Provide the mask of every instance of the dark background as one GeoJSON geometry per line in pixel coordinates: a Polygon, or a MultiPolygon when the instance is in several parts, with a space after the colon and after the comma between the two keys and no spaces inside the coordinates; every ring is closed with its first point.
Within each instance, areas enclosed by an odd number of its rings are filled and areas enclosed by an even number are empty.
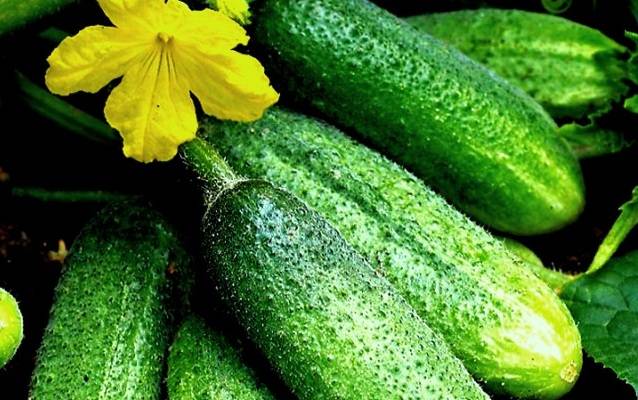
{"type": "MultiPolygon", "coordinates": [[[[20,303],[25,319],[25,339],[14,360],[0,372],[0,385],[3,389],[2,399],[25,399],[36,350],[46,323],[54,287],[60,272],[60,263],[48,260],[48,251],[56,249],[61,238],[69,246],[83,225],[102,205],[98,203],[46,203],[33,199],[17,198],[11,195],[12,188],[31,186],[60,190],[107,190],[129,194],[147,193],[187,235],[192,235],[197,225],[196,211],[192,206],[195,197],[186,189],[180,169],[172,163],[145,166],[122,158],[119,148],[109,148],[80,139],[29,111],[20,101],[13,84],[13,71],[16,67],[41,83],[46,64],[45,60],[53,45],[35,36],[44,27],[54,25],[74,33],[85,25],[101,22],[96,4],[84,2],[68,9],[60,16],[37,23],[25,31],[14,34],[0,42],[0,120],[2,124],[0,136],[0,285],[13,293],[20,303]]],[[[632,188],[638,184],[638,150],[634,148],[617,155],[588,160],[582,163],[587,186],[587,209],[578,222],[558,233],[536,237],[519,239],[533,249],[547,265],[569,271],[583,271],[591,260],[598,245],[618,214],[618,206],[629,199],[632,188]]],[[[627,45],[631,45],[624,37],[624,30],[638,30],[627,1],[576,1],[563,15],[601,30],[611,37],[627,45]]],[[[576,388],[565,399],[589,398],[601,388],[605,388],[607,397],[619,400],[636,398],[634,391],[615,377],[614,373],[588,359],[576,388]]],[[[376,0],[378,4],[399,15],[405,15],[477,7],[482,5],[507,6],[512,0],[497,1],[443,0],[400,1],[376,0]]],[[[100,117],[108,88],[98,96],[76,95],[71,99],[82,108],[100,117]]],[[[617,111],[612,114],[613,123],[630,132],[637,122],[635,117],[617,111]]],[[[519,8],[544,12],[540,0],[516,1],[519,8]]],[[[634,232],[623,245],[618,254],[638,248],[638,232],[634,232]]]]}

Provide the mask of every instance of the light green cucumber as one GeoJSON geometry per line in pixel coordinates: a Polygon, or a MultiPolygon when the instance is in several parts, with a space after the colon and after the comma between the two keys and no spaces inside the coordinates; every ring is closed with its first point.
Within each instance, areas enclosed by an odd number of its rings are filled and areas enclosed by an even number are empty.
{"type": "Polygon", "coordinates": [[[253,40],[258,44],[262,59],[279,82],[277,86],[288,99],[298,101],[321,112],[329,120],[356,132],[358,137],[406,167],[454,204],[480,221],[499,230],[524,235],[543,233],[559,229],[576,219],[584,207],[584,188],[579,164],[566,143],[556,135],[556,126],[548,114],[531,97],[455,49],[413,28],[403,21],[365,0],[264,0],[255,4],[253,40]]]}
{"type": "Polygon", "coordinates": [[[90,222],[75,241],[66,260],[62,276],[56,290],[49,323],[43,337],[32,379],[29,398],[33,400],[84,400],[88,399],[139,400],[160,399],[165,355],[173,332],[172,323],[178,305],[176,277],[186,270],[188,263],[176,237],[157,213],[136,201],[110,205],[90,222]]]}
{"type": "Polygon", "coordinates": [[[449,399],[484,399],[488,398],[443,341],[415,312],[384,278],[377,274],[365,260],[349,246],[340,234],[322,217],[290,193],[276,188],[264,181],[239,179],[225,164],[219,155],[202,141],[196,140],[182,147],[183,158],[197,177],[195,183],[204,187],[207,209],[202,222],[202,254],[209,273],[224,302],[251,339],[261,350],[283,380],[300,400],[335,399],[350,400],[449,399]]]}
{"type": "Polygon", "coordinates": [[[8,292],[0,287],[0,368],[7,364],[13,357],[17,351],[23,338],[23,319],[16,299],[8,292]]]}
{"type": "Polygon", "coordinates": [[[184,320],[170,349],[168,364],[167,386],[169,400],[198,400],[221,399],[248,400],[274,400],[273,396],[266,387],[257,380],[251,370],[243,363],[238,352],[221,333],[209,327],[201,317],[192,314],[184,320]]]}
{"type": "Polygon", "coordinates": [[[619,101],[628,90],[626,64],[627,49],[597,30],[557,16],[518,10],[480,9],[428,14],[407,18],[408,22],[416,28],[448,43],[473,59],[481,63],[531,95],[554,117],[579,118],[609,110],[613,102],[619,101]]]}
{"type": "MultiPolygon", "coordinates": [[[[570,389],[578,376],[582,361],[579,333],[567,309],[554,293],[506,250],[500,241],[462,215],[415,177],[378,154],[352,141],[334,128],[310,118],[275,108],[258,121],[250,124],[219,122],[214,120],[202,121],[200,133],[218,148],[236,170],[251,177],[265,178],[291,191],[328,219],[361,254],[365,255],[375,270],[386,277],[429,325],[442,335],[476,378],[487,383],[493,391],[507,393],[517,397],[551,399],[559,397],[570,389]]],[[[262,287],[257,272],[246,282],[262,287]]]]}

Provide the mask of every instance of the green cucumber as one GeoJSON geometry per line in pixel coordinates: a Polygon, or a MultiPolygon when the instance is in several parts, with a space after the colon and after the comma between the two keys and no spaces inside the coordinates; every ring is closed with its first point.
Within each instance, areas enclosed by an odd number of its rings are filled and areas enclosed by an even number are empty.
{"type": "Polygon", "coordinates": [[[201,317],[190,315],[182,324],[170,349],[167,382],[169,400],[225,399],[244,400],[270,400],[274,398],[267,388],[259,383],[251,371],[242,361],[237,351],[222,334],[210,328],[201,317]]]}
{"type": "Polygon", "coordinates": [[[247,176],[267,179],[299,196],[338,228],[351,245],[365,256],[378,273],[383,274],[408,301],[428,324],[442,335],[476,378],[487,383],[493,391],[509,393],[518,397],[556,398],[570,389],[576,380],[582,361],[579,333],[565,306],[550,289],[535,277],[503,247],[502,243],[465,217],[405,170],[345,136],[334,128],[310,118],[275,108],[254,124],[242,124],[210,120],[201,122],[200,134],[216,145],[234,168],[247,176]]]}
{"type": "Polygon", "coordinates": [[[158,214],[136,202],[125,202],[109,206],[90,222],[75,241],[66,260],[62,276],[57,286],[49,323],[44,334],[31,384],[30,400],[61,399],[141,400],[160,399],[164,359],[172,333],[172,326],[177,300],[172,298],[178,287],[173,278],[187,265],[186,258],[175,236],[158,214]]]}
{"type": "Polygon", "coordinates": [[[0,0],[0,36],[12,31],[23,27],[46,16],[53,14],[60,11],[65,7],[79,0],[32,0],[28,1],[14,0],[0,0]]]}
{"type": "Polygon", "coordinates": [[[202,254],[210,275],[225,303],[253,342],[258,346],[289,388],[300,400],[329,399],[357,400],[362,399],[484,399],[488,398],[439,336],[432,331],[387,281],[376,273],[364,259],[349,246],[339,233],[320,216],[291,194],[276,188],[264,181],[240,179],[231,172],[217,153],[202,141],[196,140],[183,147],[183,157],[198,177],[197,183],[208,182],[203,188],[207,193],[207,209],[202,222],[202,254]]]}
{"type": "Polygon", "coordinates": [[[554,117],[581,118],[588,115],[607,111],[613,102],[619,101],[628,91],[625,59],[628,49],[596,30],[561,17],[518,10],[480,9],[421,15],[406,19],[414,27],[452,45],[471,58],[481,63],[531,95],[554,117]]]}
{"type": "Polygon", "coordinates": [[[17,351],[20,344],[23,338],[23,319],[16,299],[8,292],[0,287],[0,368],[7,364],[13,357],[17,351]]]}
{"type": "Polygon", "coordinates": [[[579,164],[566,143],[556,135],[556,126],[540,105],[523,92],[456,50],[417,30],[366,0],[264,0],[256,4],[253,40],[257,43],[271,74],[277,76],[284,94],[313,107],[333,121],[356,132],[358,136],[406,167],[459,207],[482,222],[500,230],[516,234],[536,234],[556,230],[573,221],[584,208],[584,188],[579,164]]]}

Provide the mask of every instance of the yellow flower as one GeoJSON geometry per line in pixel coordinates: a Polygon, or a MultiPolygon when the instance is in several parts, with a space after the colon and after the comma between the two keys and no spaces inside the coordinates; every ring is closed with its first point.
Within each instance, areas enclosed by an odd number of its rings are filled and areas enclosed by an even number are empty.
{"type": "Polygon", "coordinates": [[[246,0],[209,0],[211,7],[218,10],[243,25],[248,24],[250,16],[249,6],[246,0]]]}
{"type": "Polygon", "coordinates": [[[123,76],[121,83],[110,94],[105,107],[105,117],[109,124],[120,132],[124,140],[124,154],[139,161],[168,160],[174,157],[179,145],[194,138],[198,126],[191,92],[197,97],[205,113],[219,118],[240,121],[252,121],[261,117],[266,108],[278,101],[278,95],[271,86],[262,66],[255,58],[231,50],[240,44],[245,45],[249,40],[243,28],[224,14],[212,10],[192,11],[180,0],[97,0],[115,27],[93,26],[85,28],[75,36],[66,39],[53,51],[48,60],[50,66],[46,74],[46,84],[53,93],[64,95],[79,91],[95,93],[113,79],[123,76]]]}

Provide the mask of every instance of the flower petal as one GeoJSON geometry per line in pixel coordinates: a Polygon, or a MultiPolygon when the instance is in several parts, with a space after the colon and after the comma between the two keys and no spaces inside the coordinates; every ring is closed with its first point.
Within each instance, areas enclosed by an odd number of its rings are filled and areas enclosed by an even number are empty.
{"type": "Polygon", "coordinates": [[[199,11],[192,11],[187,14],[178,28],[174,33],[181,47],[197,48],[201,46],[208,47],[212,47],[221,50],[229,50],[240,44],[246,45],[249,39],[243,27],[229,17],[217,11],[207,9],[199,11]]]}
{"type": "Polygon", "coordinates": [[[113,79],[123,75],[143,50],[145,45],[138,36],[133,38],[125,32],[117,28],[100,26],[92,26],[84,29],[74,36],[64,39],[48,58],[49,68],[46,73],[46,85],[53,93],[64,95],[79,91],[95,93],[113,79]]]}
{"type": "Polygon", "coordinates": [[[246,0],[209,0],[209,2],[213,8],[219,11],[228,16],[239,23],[245,25],[249,22],[250,16],[249,6],[246,0]]]}
{"type": "Polygon", "coordinates": [[[142,30],[153,31],[153,15],[157,15],[165,6],[164,0],[98,0],[99,5],[112,23],[116,26],[122,28],[128,28],[132,30],[142,30]]]}
{"type": "Polygon", "coordinates": [[[121,133],[124,140],[124,154],[144,163],[156,160],[166,161],[174,157],[179,145],[195,137],[197,123],[194,106],[187,87],[180,77],[171,56],[171,52],[159,44],[147,57],[144,61],[137,64],[125,75],[121,83],[109,96],[105,109],[105,115],[108,122],[121,133]]]}
{"type": "Polygon", "coordinates": [[[191,49],[187,50],[181,49],[176,58],[188,79],[190,89],[199,100],[205,112],[220,119],[227,119],[239,121],[252,121],[260,118],[266,109],[278,101],[279,95],[271,86],[262,66],[256,58],[233,51],[206,54],[191,49]]]}

